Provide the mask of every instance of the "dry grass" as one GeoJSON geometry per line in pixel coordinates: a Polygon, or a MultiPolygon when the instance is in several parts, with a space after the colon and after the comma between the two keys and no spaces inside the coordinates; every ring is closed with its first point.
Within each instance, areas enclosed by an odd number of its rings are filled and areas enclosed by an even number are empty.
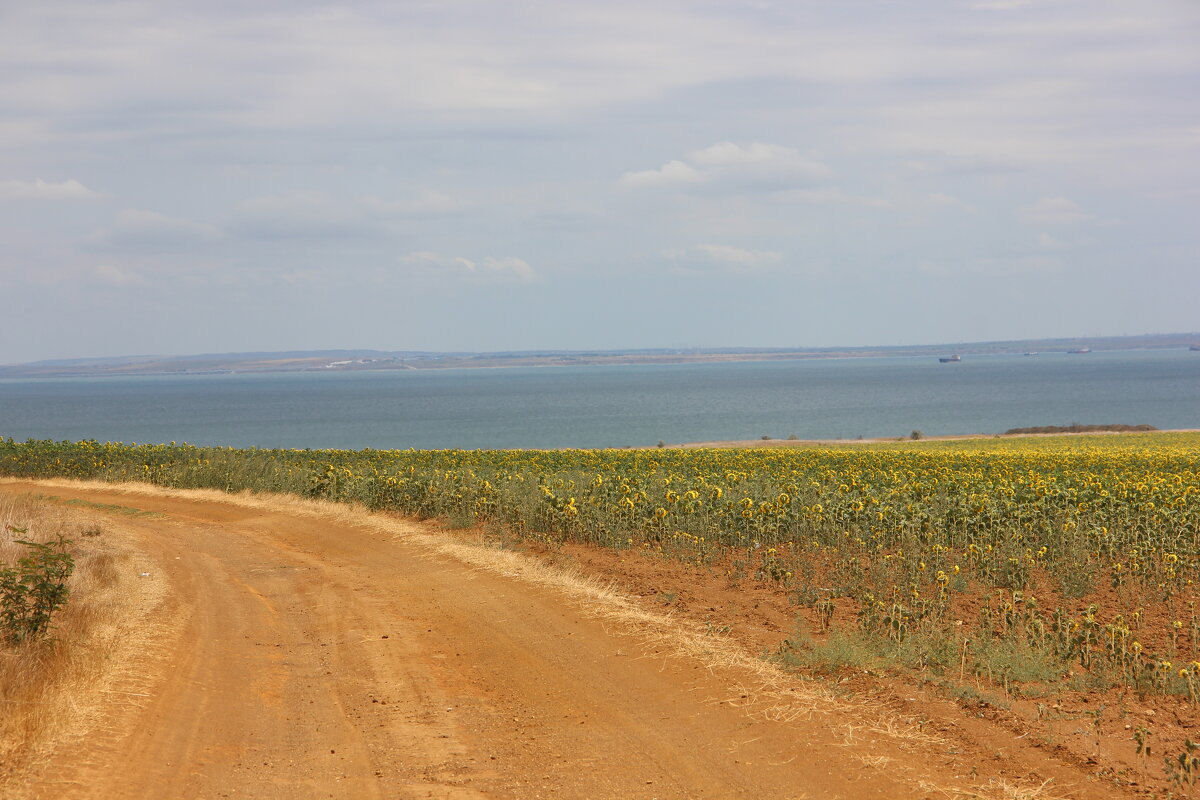
{"type": "Polygon", "coordinates": [[[113,650],[120,647],[132,595],[129,585],[138,579],[131,569],[125,568],[131,557],[128,547],[98,524],[83,514],[23,496],[0,495],[0,563],[12,564],[28,552],[13,540],[50,541],[61,535],[75,542],[69,547],[77,566],[69,581],[70,597],[66,606],[56,615],[50,637],[13,646],[0,645],[0,794],[20,786],[20,776],[58,741],[87,728],[88,696],[94,695],[112,661],[113,650]],[[27,530],[23,533],[10,530],[9,526],[27,530]]]}

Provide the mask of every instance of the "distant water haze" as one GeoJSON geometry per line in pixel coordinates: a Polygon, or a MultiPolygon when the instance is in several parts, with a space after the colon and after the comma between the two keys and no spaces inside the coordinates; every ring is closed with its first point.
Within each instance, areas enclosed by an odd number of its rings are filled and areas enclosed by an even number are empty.
{"type": "Polygon", "coordinates": [[[342,373],[252,374],[0,380],[0,435],[20,440],[28,438],[298,448],[535,448],[653,446],[658,443],[798,437],[804,439],[896,437],[920,430],[929,435],[990,434],[1016,427],[1070,424],[1150,424],[1160,428],[1200,428],[1200,352],[1170,350],[971,356],[951,365],[932,358],[856,358],[761,362],[342,373]]]}

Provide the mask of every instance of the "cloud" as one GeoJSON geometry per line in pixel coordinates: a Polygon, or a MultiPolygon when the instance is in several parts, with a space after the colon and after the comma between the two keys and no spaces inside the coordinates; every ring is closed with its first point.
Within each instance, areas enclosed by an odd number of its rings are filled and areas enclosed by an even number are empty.
{"type": "Polygon", "coordinates": [[[782,260],[782,254],[774,251],[761,251],[744,249],[726,245],[710,244],[700,244],[693,249],[715,262],[743,266],[752,266],[777,263],[782,260]]]}
{"type": "Polygon", "coordinates": [[[961,260],[957,259],[952,262],[928,259],[919,261],[916,265],[917,272],[933,277],[946,278],[969,276],[1024,276],[1054,273],[1061,271],[1065,265],[1061,258],[1047,254],[1030,253],[983,257],[961,260]]]}
{"type": "Polygon", "coordinates": [[[625,173],[619,180],[620,184],[633,187],[647,187],[673,185],[692,184],[700,182],[705,179],[695,168],[679,160],[672,160],[659,169],[625,173]]]}
{"type": "Polygon", "coordinates": [[[162,250],[189,249],[221,239],[222,231],[214,225],[173,217],[150,211],[127,209],[118,214],[113,226],[94,234],[86,240],[85,244],[93,249],[102,250],[162,250]]]}
{"type": "Polygon", "coordinates": [[[523,282],[532,281],[536,276],[534,271],[530,265],[522,259],[514,257],[503,257],[499,258],[487,257],[481,263],[482,269],[495,274],[510,275],[523,282]]]}
{"type": "Polygon", "coordinates": [[[241,202],[238,206],[231,227],[238,234],[252,238],[271,239],[300,238],[334,238],[347,237],[367,232],[366,220],[346,204],[336,202],[332,196],[318,190],[256,197],[241,202]]]}
{"type": "Polygon", "coordinates": [[[404,255],[399,259],[402,264],[470,277],[492,282],[516,282],[527,283],[535,280],[538,276],[532,266],[523,259],[511,256],[499,257],[485,257],[479,261],[459,256],[449,256],[433,251],[417,251],[404,255]]]}
{"type": "Polygon", "coordinates": [[[1008,257],[979,258],[971,266],[975,272],[986,274],[1033,274],[1055,272],[1062,270],[1065,265],[1063,260],[1056,256],[1041,254],[1031,254],[1008,257]]]}
{"type": "Polygon", "coordinates": [[[1073,246],[1047,233],[1042,232],[1037,238],[1036,244],[1038,249],[1050,251],[1068,249],[1073,246]]]}
{"type": "Polygon", "coordinates": [[[719,188],[781,190],[795,189],[821,184],[832,177],[833,172],[827,165],[801,155],[796,149],[757,141],[745,146],[726,141],[689,153],[684,160],[671,160],[658,169],[624,173],[617,183],[631,187],[682,186],[705,184],[719,188]]]}
{"type": "Polygon", "coordinates": [[[924,200],[929,206],[947,207],[955,207],[965,205],[960,198],[940,192],[935,192],[925,196],[924,200]]]}
{"type": "Polygon", "coordinates": [[[466,209],[466,205],[457,198],[434,189],[421,188],[412,196],[396,200],[390,200],[370,195],[361,197],[354,201],[355,205],[365,213],[381,217],[420,217],[439,216],[457,213],[466,209]]]}
{"type": "Polygon", "coordinates": [[[782,253],[772,251],[747,249],[721,244],[703,243],[681,250],[671,250],[664,253],[675,265],[679,271],[692,274],[704,272],[723,272],[743,273],[770,270],[783,261],[782,253]]]}
{"type": "MultiPolygon", "coordinates": [[[[105,3],[69,2],[8,3],[0,33],[0,149],[0,197],[81,197],[79,201],[0,199],[0,259],[33,275],[63,272],[95,288],[97,264],[113,265],[110,282],[132,271],[152,286],[182,286],[205,268],[265,287],[296,279],[289,303],[328,307],[335,291],[380,302],[410,281],[435,289],[417,312],[435,319],[456,311],[455,290],[534,295],[522,280],[597,308],[640,268],[705,272],[693,299],[719,306],[739,279],[724,274],[755,269],[792,291],[821,264],[832,288],[886,320],[887,281],[922,257],[955,269],[979,253],[1058,256],[1099,318],[1158,327],[1158,310],[1113,315],[1122,248],[1139,248],[1156,268],[1190,278],[1200,178],[1194,81],[1200,70],[1197,5],[1163,0],[1132,6],[1117,0],[958,0],[917,11],[896,3],[664,2],[494,4],[478,0],[398,3],[105,3]],[[95,237],[96,252],[77,252],[84,237],[132,206],[217,226],[150,231],[145,223],[95,237]],[[881,277],[877,285],[833,280],[842,269],[881,277]],[[417,250],[439,251],[430,263],[399,264],[396,257],[417,250]],[[1062,196],[1078,204],[1055,210],[1038,199],[1062,196]],[[123,199],[86,201],[99,188],[123,199]],[[1043,231],[1071,247],[1037,242],[1043,231]]],[[[584,323],[569,332],[537,320],[515,335],[655,341],[688,315],[641,316],[612,333],[584,323]]],[[[838,298],[825,304],[829,325],[812,329],[834,340],[872,335],[837,314],[838,298]]],[[[494,336],[479,316],[456,326],[425,325],[428,338],[494,336]]],[[[227,334],[253,340],[267,324],[246,315],[227,334]]],[[[884,333],[919,338],[921,317],[884,333]]],[[[45,318],[57,292],[44,292],[29,305],[45,318]]],[[[978,298],[988,283],[939,286],[978,298]]],[[[375,321],[347,318],[363,336],[375,321]]],[[[295,321],[295,336],[317,334],[295,321]]]]}
{"type": "Polygon", "coordinates": [[[939,152],[917,152],[914,157],[900,161],[897,165],[902,173],[908,177],[921,176],[991,176],[1017,173],[1026,168],[1020,161],[975,153],[957,155],[939,152]]]}
{"type": "Polygon", "coordinates": [[[967,3],[967,7],[974,10],[994,10],[1005,11],[1019,8],[1030,5],[1033,0],[981,0],[978,2],[967,3]]]}
{"type": "Polygon", "coordinates": [[[35,200],[87,200],[103,198],[105,194],[90,189],[75,179],[70,179],[58,183],[37,179],[33,181],[9,180],[0,182],[0,199],[35,200]]]}
{"type": "Polygon", "coordinates": [[[1076,203],[1064,197],[1044,197],[1029,206],[1022,207],[1019,211],[1020,218],[1028,224],[1039,225],[1052,225],[1071,224],[1089,220],[1093,218],[1084,212],[1076,203]]]}
{"type": "Polygon", "coordinates": [[[143,283],[141,276],[134,272],[109,264],[101,264],[94,268],[93,277],[100,282],[116,286],[124,286],[143,283]]]}
{"type": "Polygon", "coordinates": [[[465,258],[446,256],[434,251],[416,251],[400,257],[401,263],[416,265],[455,266],[470,270],[475,270],[475,263],[465,258]]]}
{"type": "Polygon", "coordinates": [[[365,195],[347,199],[340,199],[322,191],[305,191],[251,198],[240,203],[236,209],[233,227],[238,233],[252,238],[283,239],[340,238],[383,234],[389,223],[401,219],[434,217],[455,213],[464,209],[464,205],[450,195],[423,187],[410,196],[399,199],[388,199],[373,195],[365,195]]]}
{"type": "MultiPolygon", "coordinates": [[[[858,207],[862,208],[891,210],[896,208],[897,201],[886,197],[854,194],[834,188],[821,188],[819,189],[793,189],[780,192],[777,196],[781,199],[813,206],[831,207],[858,207]]],[[[905,203],[910,202],[910,198],[905,198],[905,203]]]]}
{"type": "MultiPolygon", "coordinates": [[[[693,152],[688,156],[693,162],[710,167],[725,167],[752,164],[771,163],[776,165],[799,160],[804,161],[794,149],[777,145],[758,142],[754,142],[744,148],[732,142],[722,142],[693,152]]],[[[815,169],[823,173],[828,171],[823,165],[815,165],[815,169]]]]}

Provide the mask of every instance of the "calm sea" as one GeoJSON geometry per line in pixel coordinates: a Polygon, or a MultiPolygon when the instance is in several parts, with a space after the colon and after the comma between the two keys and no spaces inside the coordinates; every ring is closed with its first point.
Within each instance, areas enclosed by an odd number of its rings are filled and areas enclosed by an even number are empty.
{"type": "Polygon", "coordinates": [[[385,372],[0,380],[0,437],[27,438],[305,448],[524,448],[652,446],[657,443],[772,438],[847,438],[908,435],[913,429],[936,435],[1001,432],[1012,427],[1073,423],[1147,423],[1162,428],[1200,428],[1200,352],[1174,351],[1100,351],[1084,355],[1045,353],[1034,356],[968,356],[959,364],[941,364],[934,358],[859,358],[666,366],[565,367],[385,372]]]}

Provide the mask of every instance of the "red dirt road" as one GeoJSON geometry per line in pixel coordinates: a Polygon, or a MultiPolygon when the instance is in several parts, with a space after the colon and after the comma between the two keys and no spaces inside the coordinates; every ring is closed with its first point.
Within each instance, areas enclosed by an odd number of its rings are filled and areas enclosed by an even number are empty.
{"type": "MultiPolygon", "coordinates": [[[[524,571],[521,555],[475,547],[466,557],[439,547],[427,528],[414,523],[285,499],[223,498],[214,493],[148,491],[141,493],[82,485],[5,481],[0,493],[33,493],[161,513],[160,518],[102,513],[107,535],[128,537],[145,557],[146,578],[166,584],[143,637],[107,687],[79,700],[91,727],[84,737],[62,742],[15,787],[0,786],[0,795],[36,798],[784,798],[1035,797],[995,780],[995,765],[963,765],[948,744],[854,699],[834,698],[806,681],[775,677],[752,659],[730,658],[728,644],[663,619],[639,616],[621,603],[524,571]]],[[[1107,791],[1060,774],[1049,796],[1108,797],[1107,791]]]]}

